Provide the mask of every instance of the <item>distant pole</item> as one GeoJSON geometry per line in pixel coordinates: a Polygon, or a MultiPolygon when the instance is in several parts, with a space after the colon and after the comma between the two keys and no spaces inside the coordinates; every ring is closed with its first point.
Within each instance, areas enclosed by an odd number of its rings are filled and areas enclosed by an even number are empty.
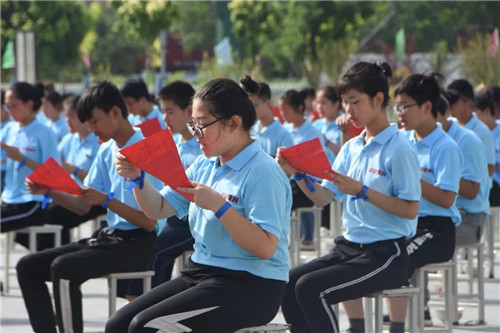
{"type": "Polygon", "coordinates": [[[163,85],[163,81],[166,76],[167,72],[167,54],[168,36],[167,32],[165,30],[161,30],[160,32],[161,50],[161,69],[160,73],[157,77],[156,84],[156,92],[159,92],[163,85]]]}
{"type": "Polygon", "coordinates": [[[36,82],[35,38],[34,32],[18,31],[16,33],[16,76],[19,81],[24,81],[34,83],[36,82]]]}

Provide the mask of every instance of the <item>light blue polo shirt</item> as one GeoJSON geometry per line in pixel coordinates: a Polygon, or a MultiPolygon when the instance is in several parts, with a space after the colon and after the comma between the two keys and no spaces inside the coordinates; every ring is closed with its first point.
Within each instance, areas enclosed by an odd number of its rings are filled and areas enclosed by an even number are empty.
{"type": "Polygon", "coordinates": [[[198,156],[202,154],[200,146],[195,137],[191,138],[189,141],[183,142],[181,137],[183,136],[179,135],[173,138],[176,144],[181,161],[182,164],[185,170],[193,163],[198,156]]]}
{"type": "Polygon", "coordinates": [[[263,150],[271,156],[275,158],[277,151],[278,147],[289,147],[293,145],[293,139],[289,131],[283,127],[277,118],[274,118],[274,121],[266,127],[264,128],[261,127],[259,121],[256,133],[256,138],[260,143],[263,150]]]}
{"type": "MultiPolygon", "coordinates": [[[[24,156],[41,164],[45,162],[48,158],[53,157],[57,162],[61,163],[60,155],[57,149],[57,140],[55,135],[52,130],[42,124],[35,118],[31,123],[22,128],[17,121],[10,121],[1,131],[2,137],[2,141],[9,145],[17,147],[24,156]]],[[[9,158],[7,158],[5,169],[6,170],[5,179],[5,186],[2,195],[2,202],[10,204],[24,203],[32,201],[43,201],[43,195],[33,195],[28,192],[25,185],[25,180],[26,176],[31,175],[33,170],[25,165],[18,170],[20,163],[9,158]]]]}
{"type": "MultiPolygon", "coordinates": [[[[117,153],[121,148],[118,147],[115,141],[112,139],[101,144],[87,176],[84,181],[85,186],[88,186],[105,193],[115,192],[114,198],[131,207],[143,211],[136,201],[132,190],[126,191],[132,182],[119,175],[115,167],[114,159],[117,153]]],[[[141,228],[127,221],[109,209],[107,211],[107,224],[112,228],[123,230],[131,230],[141,228]]],[[[128,147],[144,138],[140,129],[134,129],[135,133],[122,148],[128,147]]],[[[154,188],[160,189],[164,185],[161,181],[154,177],[146,173],[146,176],[154,188]]],[[[165,219],[156,221],[158,222],[154,230],[158,233],[165,224],[165,219]]]]}
{"type": "Polygon", "coordinates": [[[279,239],[278,247],[270,259],[263,260],[249,253],[237,244],[217,218],[212,211],[203,209],[192,203],[166,185],[161,191],[161,194],[177,212],[178,217],[189,215],[189,221],[191,232],[195,240],[194,248],[195,252],[191,259],[196,263],[224,268],[239,271],[246,271],[260,277],[279,280],[288,281],[289,266],[288,261],[288,237],[290,229],[290,220],[292,197],[289,181],[285,174],[272,157],[263,151],[258,142],[254,141],[229,161],[221,166],[218,158],[208,158],[202,155],[188,168],[187,175],[190,180],[203,183],[223,195],[240,214],[279,239]]]}
{"type": "MultiPolygon", "coordinates": [[[[461,150],[452,138],[444,132],[440,123],[438,123],[435,129],[425,137],[418,142],[414,131],[409,131],[408,136],[409,140],[416,148],[422,180],[443,190],[450,191],[458,194],[463,163],[463,156],[461,150]]],[[[461,215],[454,203],[449,209],[435,204],[422,197],[419,206],[419,217],[436,216],[450,217],[456,226],[460,224],[461,220],[461,215]]]]}
{"type": "Polygon", "coordinates": [[[481,121],[477,117],[475,113],[473,113],[472,118],[466,123],[464,127],[474,132],[479,138],[482,142],[485,148],[487,163],[492,165],[496,165],[495,150],[495,139],[489,128],[481,121]]]}
{"type": "Polygon", "coordinates": [[[472,200],[460,195],[457,196],[456,204],[457,208],[461,208],[470,213],[478,213],[482,212],[489,215],[489,202],[490,180],[488,172],[485,148],[478,136],[473,132],[460,126],[455,118],[447,118],[451,125],[447,133],[453,138],[460,148],[464,157],[464,163],[462,173],[462,178],[471,181],[476,182],[480,184],[480,190],[476,197],[472,200]]]}
{"type": "Polygon", "coordinates": [[[495,171],[493,175],[493,181],[500,185],[500,121],[497,120],[496,123],[497,124],[491,131],[495,139],[495,152],[496,166],[495,171]]]}
{"type": "MultiPolygon", "coordinates": [[[[58,149],[62,158],[67,162],[74,165],[79,168],[88,172],[93,161],[99,149],[99,141],[96,135],[92,132],[81,141],[78,133],[69,133],[65,135],[59,144],[58,149]]],[[[84,184],[79,178],[72,174],[71,176],[80,186],[84,184]]]]}
{"type": "Polygon", "coordinates": [[[324,150],[327,157],[329,161],[333,161],[335,158],[335,156],[331,150],[325,147],[325,141],[322,134],[321,134],[320,130],[315,127],[306,119],[297,129],[294,129],[292,123],[285,123],[283,126],[291,133],[293,140],[293,144],[296,145],[303,142],[311,140],[315,138],[319,138],[324,150]]]}
{"type": "MultiPolygon", "coordinates": [[[[365,146],[364,141],[366,130],[343,145],[333,164],[333,170],[346,175],[361,182],[370,188],[387,195],[410,201],[420,201],[421,195],[420,174],[416,152],[407,138],[398,129],[396,125],[392,124],[382,131],[365,146]]],[[[332,181],[324,180],[322,186],[335,193],[335,200],[344,200],[342,218],[346,231],[344,236],[347,240],[357,243],[366,244],[389,239],[394,239],[402,237],[411,238],[416,232],[417,219],[408,219],[389,213],[362,199],[352,200],[353,196],[344,194],[336,187],[332,181]]]]}

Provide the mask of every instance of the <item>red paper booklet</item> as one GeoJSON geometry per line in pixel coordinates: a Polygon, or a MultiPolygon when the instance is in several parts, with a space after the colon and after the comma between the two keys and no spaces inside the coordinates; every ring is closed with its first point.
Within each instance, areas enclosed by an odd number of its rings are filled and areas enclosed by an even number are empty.
{"type": "Polygon", "coordinates": [[[165,129],[119,151],[126,157],[128,161],[148,173],[161,180],[189,200],[194,201],[193,195],[183,192],[177,190],[178,187],[193,187],[187,177],[179,156],[177,148],[173,140],[172,135],[169,129],[165,129]]]}
{"type": "Polygon", "coordinates": [[[148,137],[156,133],[161,131],[162,129],[160,124],[158,118],[155,117],[153,118],[145,121],[140,124],[135,126],[136,127],[140,128],[142,132],[145,137],[148,137]]]}
{"type": "Polygon", "coordinates": [[[316,138],[293,146],[282,150],[281,153],[287,160],[290,165],[295,169],[299,171],[318,178],[334,180],[326,174],[324,170],[333,171],[319,139],[316,138]]]}
{"type": "Polygon", "coordinates": [[[42,164],[29,176],[27,178],[36,183],[44,186],[52,190],[62,191],[71,194],[81,197],[81,195],[78,191],[80,188],[79,184],[76,182],[54,158],[51,157],[42,164]]]}

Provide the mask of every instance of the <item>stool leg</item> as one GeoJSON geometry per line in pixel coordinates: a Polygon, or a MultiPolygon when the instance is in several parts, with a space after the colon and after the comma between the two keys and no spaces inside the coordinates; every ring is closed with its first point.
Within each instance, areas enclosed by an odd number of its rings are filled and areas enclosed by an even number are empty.
{"type": "Polygon", "coordinates": [[[109,302],[108,306],[109,312],[109,316],[110,316],[115,312],[116,308],[116,296],[117,282],[116,278],[108,277],[108,284],[109,302]]]}
{"type": "Polygon", "coordinates": [[[446,310],[445,308],[446,318],[446,327],[450,333],[451,333],[453,328],[453,324],[454,310],[453,309],[454,305],[453,300],[455,296],[453,294],[453,286],[452,288],[453,280],[453,268],[451,269],[445,269],[444,272],[445,278],[444,282],[445,300],[445,304],[446,310]]]}
{"type": "Polygon", "coordinates": [[[315,209],[314,212],[314,234],[317,257],[321,257],[321,237],[320,233],[321,223],[321,210],[319,209],[315,209]]]}
{"type": "Polygon", "coordinates": [[[426,272],[424,268],[418,268],[416,271],[415,277],[416,281],[415,282],[415,286],[421,288],[421,292],[419,293],[417,301],[418,303],[416,310],[417,312],[418,310],[417,317],[417,321],[418,331],[423,332],[424,328],[424,306],[425,298],[424,300],[425,290],[425,284],[424,286],[425,276],[426,272]]]}
{"type": "Polygon", "coordinates": [[[10,250],[13,239],[13,232],[7,232],[5,235],[4,263],[5,267],[4,268],[4,290],[7,294],[8,293],[10,288],[9,278],[10,260],[10,250]]]}
{"type": "Polygon", "coordinates": [[[423,289],[417,295],[413,294],[410,295],[409,304],[408,315],[409,313],[409,329],[410,333],[416,333],[420,332],[418,326],[418,319],[419,313],[416,312],[418,311],[422,313],[423,313],[423,309],[419,307],[419,301],[420,295],[424,293],[423,289]]]}
{"type": "Polygon", "coordinates": [[[486,222],[488,223],[487,230],[487,236],[486,234],[488,248],[489,270],[489,275],[488,273],[489,278],[494,278],[494,222],[496,218],[495,214],[490,213],[490,217],[488,221],[486,222]]]}
{"type": "Polygon", "coordinates": [[[485,320],[484,297],[484,281],[483,258],[483,252],[482,247],[477,247],[477,266],[478,268],[477,273],[478,295],[478,316],[479,324],[484,324],[485,320]]]}
{"type": "Polygon", "coordinates": [[[29,234],[29,250],[32,254],[33,253],[37,251],[36,244],[37,239],[37,235],[34,231],[30,229],[29,234]]]}
{"type": "Polygon", "coordinates": [[[61,231],[56,231],[54,235],[54,239],[55,239],[54,243],[54,247],[58,247],[61,246],[61,231]]]}
{"type": "Polygon", "coordinates": [[[369,297],[364,297],[364,307],[365,327],[365,331],[368,332],[374,332],[373,329],[373,310],[372,299],[369,297]]]}
{"type": "Polygon", "coordinates": [[[145,293],[151,289],[151,277],[149,276],[143,278],[143,293],[145,293]]]}
{"type": "Polygon", "coordinates": [[[376,295],[375,300],[375,311],[374,315],[375,323],[375,332],[383,332],[383,296],[381,293],[376,295]]]}

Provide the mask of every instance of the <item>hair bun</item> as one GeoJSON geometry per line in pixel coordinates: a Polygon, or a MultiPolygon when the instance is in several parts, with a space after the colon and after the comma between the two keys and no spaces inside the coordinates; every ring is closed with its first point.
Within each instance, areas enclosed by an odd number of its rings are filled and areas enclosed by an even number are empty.
{"type": "Polygon", "coordinates": [[[240,87],[249,95],[258,93],[260,88],[259,84],[251,78],[251,76],[244,74],[240,79],[240,87]]]}
{"type": "Polygon", "coordinates": [[[377,66],[380,70],[383,75],[388,78],[392,77],[392,70],[389,64],[385,61],[378,60],[375,62],[375,66],[377,66]]]}

